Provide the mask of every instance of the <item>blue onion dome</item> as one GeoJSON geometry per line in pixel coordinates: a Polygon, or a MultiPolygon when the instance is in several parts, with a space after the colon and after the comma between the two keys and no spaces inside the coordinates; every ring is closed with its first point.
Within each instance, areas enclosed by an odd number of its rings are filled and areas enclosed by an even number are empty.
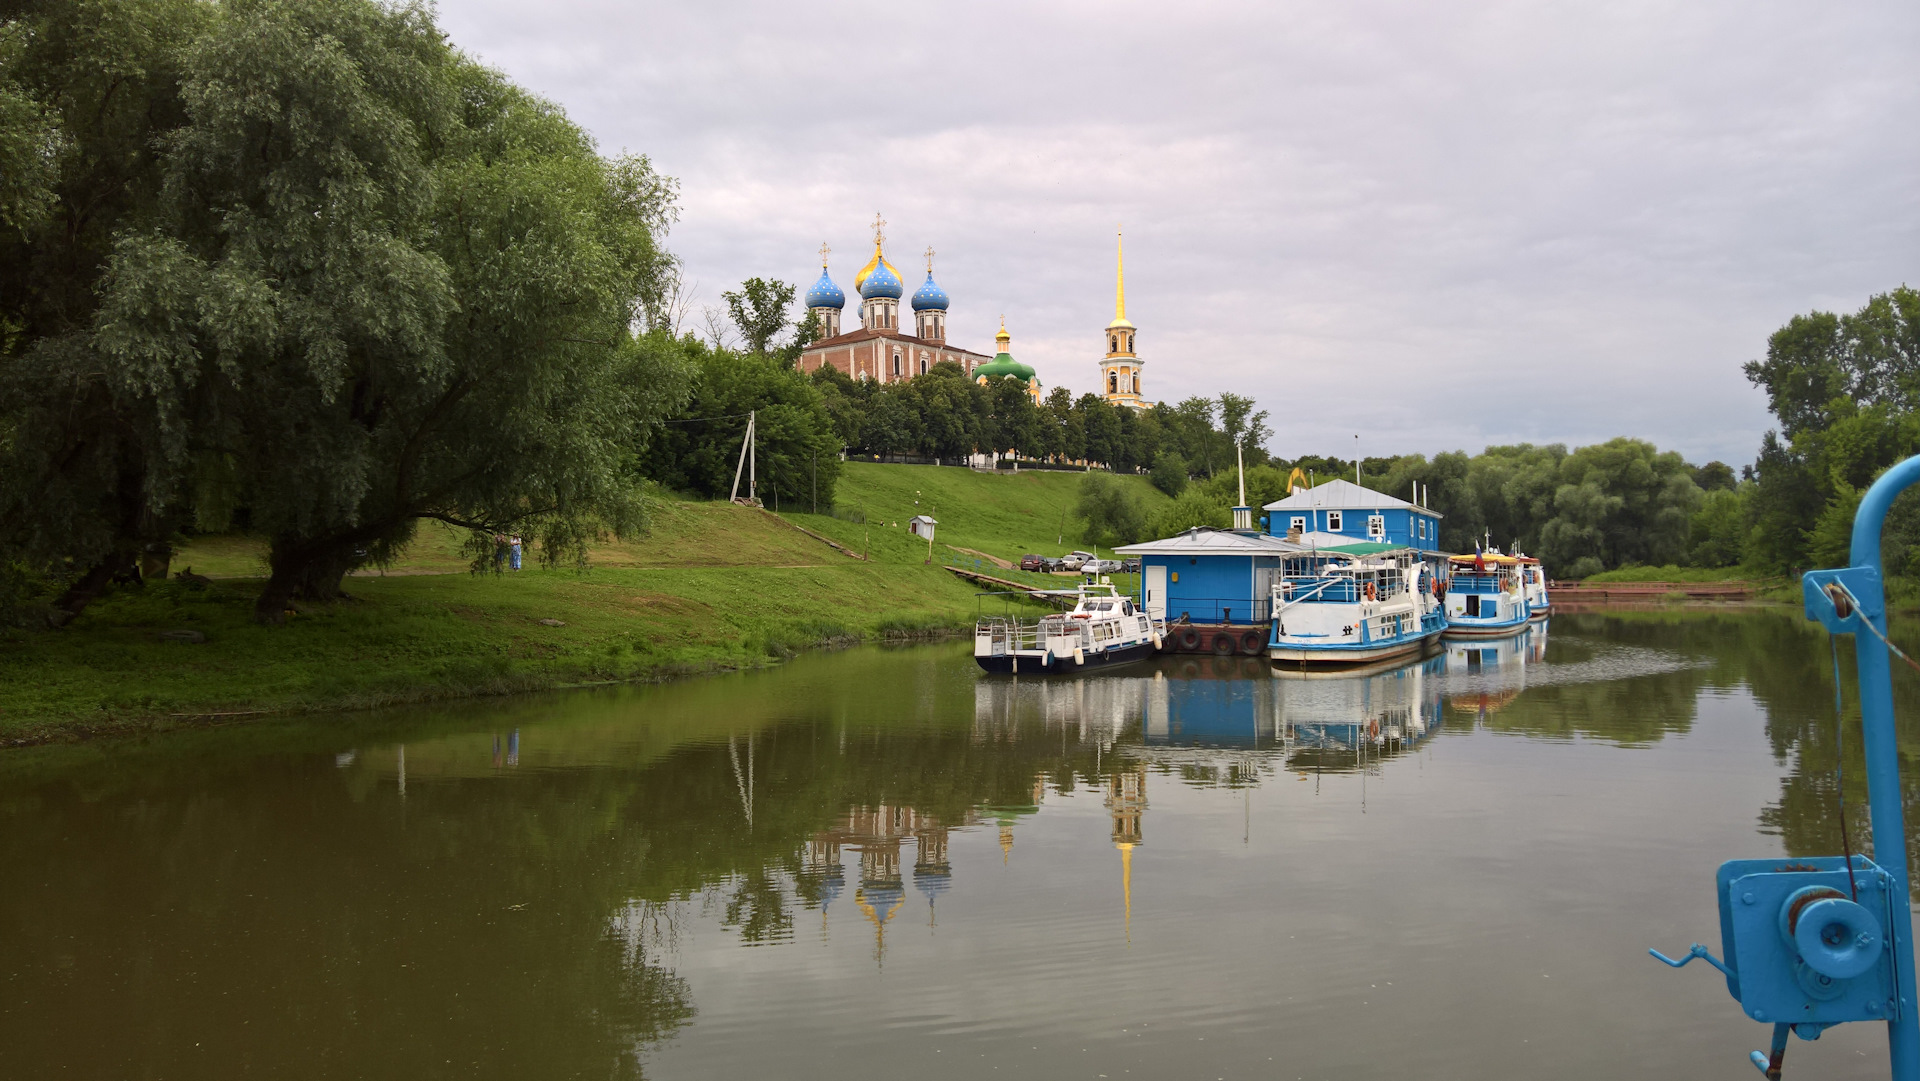
{"type": "Polygon", "coordinates": [[[949,296],[935,282],[929,270],[926,280],[912,296],[911,303],[913,310],[918,311],[932,310],[947,311],[950,301],[949,296]]]}
{"type": "Polygon", "coordinates": [[[842,309],[845,304],[845,294],[831,279],[824,265],[819,279],[809,288],[804,298],[804,305],[810,309],[823,308],[842,309]]]}
{"type": "Polygon", "coordinates": [[[867,299],[880,298],[898,299],[902,297],[904,290],[903,283],[894,269],[882,257],[859,285],[860,296],[867,299]]]}

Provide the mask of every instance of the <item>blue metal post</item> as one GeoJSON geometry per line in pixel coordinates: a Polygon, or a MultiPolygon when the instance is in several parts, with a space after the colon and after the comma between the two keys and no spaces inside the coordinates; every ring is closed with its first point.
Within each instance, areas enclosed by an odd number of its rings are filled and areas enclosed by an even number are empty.
{"type": "MultiPolygon", "coordinates": [[[[1863,723],[1863,737],[1869,792],[1874,861],[1893,877],[1891,917],[1894,936],[1893,951],[1899,998],[1898,1016],[1887,1021],[1892,1077],[1898,1081],[1920,1081],[1920,1013],[1916,1013],[1915,974],[1907,851],[1890,680],[1890,654],[1880,638],[1871,634],[1854,636],[1863,723]]],[[[1891,502],[1902,491],[1920,481],[1920,455],[1896,465],[1875,482],[1864,496],[1855,518],[1851,546],[1851,565],[1881,573],[1881,535],[1891,502]]],[[[1870,620],[1884,635],[1887,630],[1884,590],[1876,581],[1877,596],[1861,598],[1860,618],[1870,620]]]]}

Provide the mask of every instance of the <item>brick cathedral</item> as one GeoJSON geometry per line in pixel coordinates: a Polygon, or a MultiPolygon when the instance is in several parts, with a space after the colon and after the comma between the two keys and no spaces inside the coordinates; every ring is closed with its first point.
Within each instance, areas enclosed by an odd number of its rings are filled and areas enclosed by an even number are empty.
{"type": "MultiPolygon", "coordinates": [[[[841,319],[847,297],[832,279],[827,266],[828,247],[821,246],[822,272],[803,300],[817,322],[821,336],[804,350],[798,360],[799,371],[811,373],[829,364],[855,380],[875,379],[883,383],[904,382],[929,371],[935,364],[951,360],[979,382],[1002,378],[1017,378],[1037,404],[1043,395],[1034,369],[1010,356],[1010,336],[1003,322],[996,338],[996,355],[990,356],[948,344],[945,334],[950,297],[933,281],[932,250],[927,250],[927,277],[909,299],[914,321],[911,334],[900,326],[900,303],[905,291],[902,277],[883,255],[885,222],[875,215],[873,256],[853,279],[860,301],[860,327],[843,333],[841,319]]],[[[1107,328],[1107,355],[1101,363],[1101,393],[1111,404],[1146,408],[1140,393],[1141,362],[1134,350],[1135,327],[1125,316],[1123,262],[1116,270],[1116,318],[1107,328]]]]}

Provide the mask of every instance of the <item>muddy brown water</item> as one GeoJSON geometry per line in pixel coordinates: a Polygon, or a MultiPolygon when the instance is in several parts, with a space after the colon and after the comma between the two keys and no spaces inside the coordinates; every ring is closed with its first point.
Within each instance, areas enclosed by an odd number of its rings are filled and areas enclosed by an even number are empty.
{"type": "MultiPolygon", "coordinates": [[[[1078,681],[983,678],[959,644],[810,655],[774,670],[693,682],[230,728],[0,755],[0,1077],[15,1078],[1356,1078],[1746,1078],[1767,1031],[1742,1017],[1710,969],[1665,970],[1645,953],[1718,940],[1711,875],[1721,859],[1838,852],[1831,662],[1825,638],[1789,611],[1581,613],[1510,643],[1464,643],[1420,664],[1355,679],[1279,680],[1258,662],[1178,658],[1078,681]]],[[[1789,1048],[1790,1076],[1885,1077],[1883,1030],[1857,1023],[1789,1048]]],[[[1903,717],[1920,707],[1909,672],[1895,676],[1903,717]]],[[[1849,786],[1856,835],[1865,833],[1864,787],[1849,786]]]]}

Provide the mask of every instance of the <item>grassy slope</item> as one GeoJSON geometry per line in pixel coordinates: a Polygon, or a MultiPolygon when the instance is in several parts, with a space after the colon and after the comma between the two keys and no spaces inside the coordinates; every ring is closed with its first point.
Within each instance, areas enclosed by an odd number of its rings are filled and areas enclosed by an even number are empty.
{"type": "MultiPolygon", "coordinates": [[[[641,679],[760,663],[821,643],[968,626],[976,612],[976,588],[925,562],[926,547],[904,529],[917,497],[941,522],[935,561],[965,561],[948,544],[1015,559],[1025,551],[1055,553],[1084,544],[1069,516],[1063,545],[1054,540],[1076,497],[1080,474],[1044,471],[1001,476],[960,469],[852,463],[843,476],[839,504],[866,510],[869,528],[816,514],[788,516],[857,550],[870,544],[872,562],[854,560],[764,514],[724,504],[671,502],[656,505],[649,535],[593,550],[590,570],[530,568],[511,575],[471,575],[459,532],[426,524],[401,563],[350,580],[351,603],[311,607],[276,630],[254,626],[249,618],[266,550],[259,537],[198,537],[179,552],[173,565],[216,579],[210,588],[191,591],[175,580],[111,595],[65,631],[0,639],[0,741],[29,741],[68,733],[174,723],[215,713],[338,708],[522,690],[598,680],[641,679]],[[201,630],[208,641],[188,646],[158,637],[169,629],[201,630]]],[[[1122,478],[1152,511],[1166,500],[1142,478],[1122,478]]],[[[1058,586],[1069,582],[988,567],[986,571],[1058,586]]]]}
{"type": "MultiPolygon", "coordinates": [[[[658,509],[650,538],[608,547],[588,571],[532,569],[502,576],[421,573],[449,565],[463,567],[456,539],[425,536],[415,555],[388,574],[351,581],[352,603],[315,607],[273,630],[251,624],[255,580],[225,579],[196,592],[173,580],[111,595],[65,631],[0,639],[0,740],[32,740],[68,732],[176,722],[179,716],[234,711],[330,708],[520,690],[584,681],[643,678],[756,664],[825,642],[966,625],[974,615],[973,589],[934,567],[852,560],[758,512],[717,504],[670,504],[658,509]],[[209,640],[196,646],[164,641],[161,630],[199,629],[209,640]]],[[[258,543],[224,538],[194,543],[177,562],[200,571],[245,570],[258,559],[258,543]]]]}
{"type": "MultiPolygon", "coordinates": [[[[976,549],[1013,562],[1028,552],[1058,556],[1075,547],[1093,551],[1082,536],[1083,523],[1071,515],[1083,474],[1075,472],[1031,470],[1018,473],[987,474],[954,467],[884,465],[852,462],[843,464],[836,501],[841,508],[864,511],[869,528],[823,515],[793,513],[794,507],[783,508],[784,515],[859,551],[868,542],[875,560],[919,562],[927,557],[925,542],[906,533],[906,521],[917,513],[929,513],[938,520],[936,556],[947,546],[976,549]]],[[[1140,500],[1149,518],[1169,501],[1142,476],[1115,477],[1140,500]]]]}

